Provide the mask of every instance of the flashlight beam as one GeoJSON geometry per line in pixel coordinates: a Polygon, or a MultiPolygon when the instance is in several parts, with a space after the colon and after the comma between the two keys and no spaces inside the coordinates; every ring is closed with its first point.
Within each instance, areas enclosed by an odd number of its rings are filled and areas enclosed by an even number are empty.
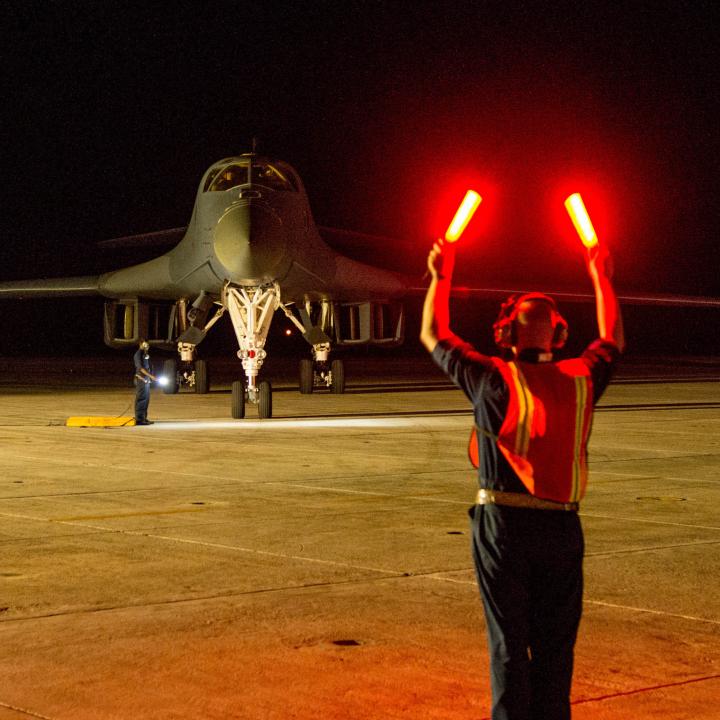
{"type": "Polygon", "coordinates": [[[567,198],[564,203],[567,211],[583,244],[588,248],[593,247],[598,244],[598,238],[586,209],[580,193],[574,193],[567,198]]]}
{"type": "Polygon", "coordinates": [[[482,201],[481,196],[476,192],[472,190],[468,190],[445,234],[445,240],[448,242],[456,242],[460,237],[469,222],[482,201]]]}

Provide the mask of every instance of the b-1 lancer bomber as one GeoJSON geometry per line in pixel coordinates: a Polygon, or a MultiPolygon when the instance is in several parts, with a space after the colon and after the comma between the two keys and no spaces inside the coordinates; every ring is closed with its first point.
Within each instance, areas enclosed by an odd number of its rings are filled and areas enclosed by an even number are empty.
{"type": "MultiPolygon", "coordinates": [[[[291,165],[251,153],[223,159],[211,166],[202,177],[188,227],[151,234],[178,244],[161,256],[133,266],[94,276],[0,283],[0,298],[17,298],[104,295],[104,343],[114,348],[129,348],[144,338],[153,346],[178,352],[177,358],[165,360],[164,374],[171,380],[164,391],[175,393],[184,382],[201,394],[209,391],[207,362],[198,357],[197,349],[213,326],[227,313],[232,323],[245,376],[232,383],[232,418],[244,418],[247,403],[256,404],[260,418],[272,417],[272,384],[258,377],[267,356],[266,342],[275,311],[281,310],[300,331],[311,351],[300,363],[300,392],[307,393],[322,385],[339,394],[345,391],[345,374],[342,359],[329,359],[333,347],[369,344],[392,345],[403,341],[404,311],[397,299],[407,291],[407,281],[395,273],[358,262],[334,251],[322,238],[322,229],[315,225],[302,181],[291,165]]],[[[125,239],[142,243],[143,235],[125,239]]]]}

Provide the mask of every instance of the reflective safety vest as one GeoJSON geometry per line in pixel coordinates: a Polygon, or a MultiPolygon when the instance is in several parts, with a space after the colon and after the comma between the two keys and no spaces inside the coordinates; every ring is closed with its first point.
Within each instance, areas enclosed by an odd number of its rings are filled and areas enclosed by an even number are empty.
{"type": "MultiPolygon", "coordinates": [[[[493,361],[509,389],[509,398],[507,412],[497,437],[483,430],[479,432],[491,437],[529,492],[538,497],[564,503],[577,502],[584,496],[587,483],[587,444],[591,430],[593,390],[589,368],[580,358],[551,363],[506,362],[494,357],[493,361]]],[[[474,466],[479,467],[479,442],[477,430],[473,429],[470,442],[469,454],[474,466]]]]}

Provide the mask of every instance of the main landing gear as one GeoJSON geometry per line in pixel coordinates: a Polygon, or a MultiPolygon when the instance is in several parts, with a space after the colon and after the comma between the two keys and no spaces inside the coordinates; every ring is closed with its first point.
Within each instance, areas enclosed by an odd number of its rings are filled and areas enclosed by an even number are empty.
{"type": "Polygon", "coordinates": [[[328,301],[307,304],[295,308],[300,320],[280,300],[280,289],[276,283],[257,287],[241,286],[226,283],[219,302],[202,294],[188,310],[184,301],[178,304],[178,316],[184,329],[177,342],[180,359],[165,360],[164,374],[169,380],[163,391],[169,394],[177,393],[181,385],[186,385],[199,394],[208,393],[210,385],[207,363],[195,357],[196,347],[225,312],[229,313],[239,345],[238,355],[243,367],[244,377],[233,382],[231,388],[231,416],[236,419],[245,418],[248,404],[257,406],[258,417],[262,419],[271,418],[273,410],[272,386],[268,380],[259,380],[260,371],[267,356],[265,345],[274,313],[279,307],[312,347],[312,358],[304,358],[300,363],[300,393],[310,394],[317,388],[327,387],[331,393],[339,394],[345,392],[345,375],[343,361],[339,359],[329,360],[334,313],[332,304],[328,301]],[[210,315],[213,305],[220,305],[208,322],[204,322],[210,315]]]}
{"type": "Polygon", "coordinates": [[[328,357],[330,349],[329,345],[313,346],[313,358],[303,358],[300,362],[300,394],[311,394],[316,387],[326,387],[334,394],[342,394],[345,390],[345,379],[344,364],[341,359],[335,359],[329,362],[328,357]]]}
{"type": "Polygon", "coordinates": [[[163,369],[163,376],[167,378],[168,382],[162,389],[165,394],[177,394],[181,386],[186,386],[198,394],[207,394],[210,389],[207,361],[200,359],[185,361],[181,360],[179,364],[176,358],[164,360],[163,369]]]}
{"type": "Polygon", "coordinates": [[[173,321],[179,329],[181,334],[177,339],[177,350],[180,357],[165,360],[163,367],[163,375],[168,381],[162,391],[167,394],[177,394],[181,386],[186,386],[198,394],[207,394],[210,389],[210,382],[207,361],[196,357],[196,349],[207,333],[221,318],[225,312],[225,307],[217,306],[210,296],[202,293],[188,309],[186,300],[182,299],[178,301],[174,310],[173,321]]]}
{"type": "Polygon", "coordinates": [[[339,359],[329,360],[335,313],[332,304],[328,300],[317,303],[306,303],[304,307],[300,306],[296,309],[301,320],[298,320],[286,306],[280,306],[288,318],[300,331],[304,339],[312,346],[312,358],[302,358],[299,367],[299,386],[301,394],[311,394],[315,388],[326,387],[334,394],[342,394],[345,390],[345,381],[344,362],[339,359]]]}

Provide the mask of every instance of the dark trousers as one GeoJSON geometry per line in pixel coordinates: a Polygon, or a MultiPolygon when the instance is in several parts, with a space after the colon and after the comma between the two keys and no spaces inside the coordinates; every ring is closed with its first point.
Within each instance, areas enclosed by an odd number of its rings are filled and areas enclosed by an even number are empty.
{"type": "Polygon", "coordinates": [[[147,413],[150,397],[150,384],[136,378],[134,381],[136,390],[135,403],[135,408],[134,413],[136,422],[147,420],[147,413]]]}
{"type": "Polygon", "coordinates": [[[472,550],[485,613],[491,665],[492,720],[566,720],[570,718],[569,700],[573,668],[573,652],[582,610],[584,540],[579,517],[573,512],[525,509],[492,505],[472,507],[472,550]]]}

